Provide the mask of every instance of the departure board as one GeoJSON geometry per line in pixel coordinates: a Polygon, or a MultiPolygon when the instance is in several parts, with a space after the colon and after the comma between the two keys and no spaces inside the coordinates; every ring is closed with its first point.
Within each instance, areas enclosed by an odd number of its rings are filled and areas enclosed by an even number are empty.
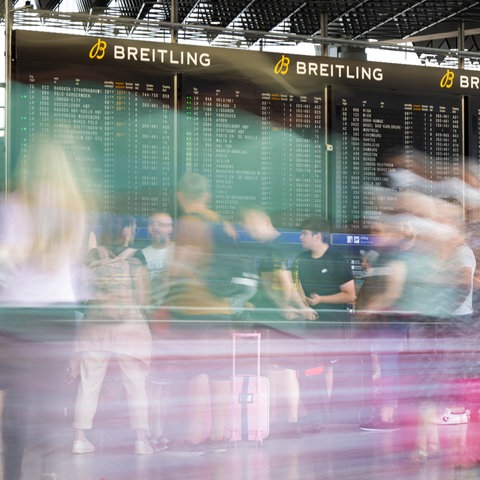
{"type": "Polygon", "coordinates": [[[326,190],[324,104],[323,95],[295,95],[284,91],[262,89],[250,84],[233,80],[229,82],[207,81],[188,76],[183,79],[182,90],[182,134],[184,149],[184,170],[202,173],[211,181],[212,191],[211,207],[226,218],[234,221],[237,206],[246,203],[253,203],[261,206],[271,213],[278,227],[297,228],[300,221],[312,214],[326,215],[326,190]]]}
{"type": "Polygon", "coordinates": [[[379,90],[374,92],[357,91],[350,89],[342,93],[336,90],[333,97],[333,121],[334,157],[332,178],[333,209],[332,213],[334,230],[367,231],[378,218],[377,202],[389,204],[388,191],[383,189],[390,165],[382,164],[381,157],[388,148],[402,147],[409,154],[416,158],[417,162],[410,170],[414,170],[421,184],[414,186],[416,190],[427,195],[448,197],[453,194],[446,187],[444,192],[438,191],[448,178],[461,176],[462,170],[462,113],[460,96],[428,96],[379,90]]]}
{"type": "Polygon", "coordinates": [[[77,169],[77,177],[87,197],[95,200],[99,211],[121,210],[144,218],[155,210],[168,210],[177,216],[175,196],[178,178],[185,171],[201,173],[211,182],[211,207],[228,220],[235,220],[236,209],[244,203],[256,203],[270,213],[277,227],[295,230],[304,218],[313,214],[327,217],[335,233],[368,234],[379,213],[379,204],[390,202],[389,191],[383,187],[390,165],[381,159],[387,149],[398,146],[417,156],[417,165],[406,165],[406,172],[414,172],[421,180],[415,189],[432,196],[449,196],[451,183],[441,180],[462,177],[466,133],[470,156],[478,157],[480,149],[478,91],[480,80],[477,72],[368,62],[352,59],[294,55],[285,53],[216,48],[208,46],[15,30],[12,49],[11,154],[5,164],[14,167],[19,155],[34,155],[29,148],[36,138],[52,137],[64,146],[77,169]],[[464,97],[470,96],[470,115],[465,116],[464,97]]]}
{"type": "Polygon", "coordinates": [[[15,128],[16,133],[12,158],[14,167],[20,155],[35,155],[33,149],[37,139],[49,138],[62,146],[74,166],[80,187],[86,197],[94,202],[98,211],[120,211],[143,217],[159,209],[173,211],[173,183],[174,173],[173,150],[173,100],[172,81],[170,76],[146,78],[123,69],[96,69],[93,77],[87,70],[72,78],[70,66],[38,64],[30,61],[25,68],[19,61],[16,67],[16,82],[13,88],[15,128]]]}
{"type": "Polygon", "coordinates": [[[468,124],[469,127],[468,132],[468,167],[470,172],[478,178],[480,178],[480,98],[476,97],[468,97],[468,115],[469,119],[468,124]]]}

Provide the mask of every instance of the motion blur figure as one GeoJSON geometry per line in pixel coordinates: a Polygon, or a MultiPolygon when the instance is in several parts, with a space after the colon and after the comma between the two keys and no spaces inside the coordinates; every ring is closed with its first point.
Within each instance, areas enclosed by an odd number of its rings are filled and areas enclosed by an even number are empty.
{"type": "MultiPolygon", "coordinates": [[[[419,192],[420,182],[401,184],[397,182],[391,196],[394,202],[383,206],[384,212],[378,225],[382,227],[381,238],[389,238],[389,231],[394,233],[407,226],[413,232],[414,244],[405,248],[412,238],[407,238],[398,244],[399,255],[391,259],[387,265],[390,272],[395,264],[397,273],[387,277],[386,288],[359,308],[368,314],[392,309],[382,316],[402,323],[402,317],[409,321],[408,350],[402,357],[401,367],[405,376],[411,379],[410,385],[402,385],[402,399],[406,405],[413,408],[418,420],[415,460],[422,461],[439,453],[440,445],[439,424],[452,423],[463,423],[465,413],[461,404],[452,405],[451,401],[459,397],[455,383],[462,378],[463,345],[457,352],[447,331],[459,330],[458,321],[468,324],[468,315],[464,320],[457,314],[471,310],[465,303],[469,301],[474,263],[469,252],[463,252],[464,234],[459,222],[463,215],[462,207],[456,199],[454,203],[419,192]],[[457,418],[455,422],[444,419],[443,408],[454,407],[457,418]]],[[[458,192],[450,188],[447,183],[434,178],[433,193],[444,194],[448,199],[455,198],[458,192]]],[[[463,458],[465,448],[466,428],[458,438],[457,451],[460,465],[464,463],[463,458]]],[[[405,168],[400,168],[400,173],[409,171],[405,168]]],[[[391,173],[396,174],[399,169],[394,169],[391,173]]],[[[427,179],[422,177],[424,187],[427,179]]]]}
{"type": "Polygon", "coordinates": [[[144,309],[149,300],[149,289],[148,274],[143,255],[135,249],[127,247],[135,240],[136,223],[132,216],[120,214],[109,214],[105,220],[100,245],[88,252],[87,263],[91,277],[89,299],[84,317],[78,327],[74,349],[80,359],[80,382],[76,399],[74,424],[75,432],[72,453],[77,454],[94,453],[95,447],[86,437],[85,432],[92,429],[101,389],[110,361],[115,358],[120,368],[129,406],[130,424],[136,435],[135,453],[141,455],[153,453],[153,449],[148,440],[147,435],[149,427],[146,387],[146,378],[150,368],[152,340],[144,309]]]}
{"type": "Polygon", "coordinates": [[[147,229],[151,244],[141,250],[146,262],[150,280],[149,320],[153,339],[153,348],[152,363],[147,387],[150,409],[150,433],[153,438],[152,443],[159,449],[164,449],[169,442],[167,438],[163,436],[163,427],[165,411],[165,405],[168,392],[168,388],[164,383],[165,376],[168,374],[166,370],[168,363],[165,353],[165,342],[168,342],[164,320],[167,313],[165,303],[169,288],[170,267],[173,259],[175,245],[172,240],[173,228],[173,219],[167,212],[155,212],[150,215],[147,229]]]}
{"type": "Polygon", "coordinates": [[[170,326],[173,334],[170,354],[176,359],[180,372],[172,386],[177,395],[175,409],[169,416],[173,419],[172,432],[176,441],[188,450],[196,450],[199,454],[207,447],[219,452],[224,450],[222,446],[225,439],[231,390],[230,391],[231,325],[232,311],[228,299],[217,295],[210,289],[202,273],[215,261],[212,225],[228,228],[229,224],[223,222],[219,215],[208,207],[210,196],[207,178],[195,173],[187,173],[180,179],[177,196],[183,212],[176,225],[174,260],[171,269],[169,303],[174,319],[170,326]]]}
{"type": "Polygon", "coordinates": [[[384,175],[386,185],[393,190],[425,193],[436,198],[454,198],[467,208],[478,208],[480,204],[479,188],[480,184],[473,172],[472,164],[477,162],[468,162],[463,172],[459,169],[457,173],[453,171],[453,163],[449,174],[439,177],[434,174],[435,169],[430,166],[437,160],[417,150],[408,150],[403,147],[393,147],[386,150],[379,159],[379,167],[384,175]]]}
{"type": "MultiPolygon", "coordinates": [[[[367,339],[361,351],[369,357],[370,361],[365,360],[364,364],[368,371],[371,367],[371,359],[375,358],[377,362],[376,366],[380,372],[377,382],[377,394],[373,395],[374,388],[372,374],[366,390],[369,398],[374,398],[375,407],[370,413],[370,417],[360,422],[360,429],[367,431],[393,431],[397,429],[397,414],[400,386],[399,353],[405,346],[410,316],[408,312],[398,311],[397,304],[403,295],[407,272],[406,263],[403,257],[415,244],[415,237],[408,224],[376,224],[377,233],[381,234],[381,255],[372,250],[363,254],[362,263],[367,269],[355,303],[356,339],[367,339]]],[[[359,346],[364,343],[359,341],[359,346]]]]}
{"type": "Polygon", "coordinates": [[[146,247],[141,249],[146,261],[150,279],[150,288],[151,304],[156,307],[162,305],[167,297],[169,286],[169,273],[174,251],[174,242],[172,241],[173,225],[173,219],[168,213],[162,212],[157,212],[150,215],[147,228],[151,243],[146,247]]]}
{"type": "Polygon", "coordinates": [[[299,425],[300,388],[297,376],[297,371],[301,362],[302,341],[305,317],[314,317],[314,312],[300,296],[292,274],[292,267],[295,263],[296,249],[292,252],[292,246],[287,243],[280,232],[274,226],[269,215],[260,207],[253,205],[245,205],[239,209],[239,217],[243,228],[256,243],[253,253],[258,260],[258,272],[260,280],[257,292],[250,301],[252,308],[249,312],[248,323],[257,331],[261,332],[266,352],[262,361],[262,367],[270,382],[271,394],[271,436],[290,437],[300,436],[301,432],[299,425]]]}
{"type": "Polygon", "coordinates": [[[31,149],[31,153],[21,158],[15,172],[14,189],[8,196],[1,209],[0,261],[4,280],[0,293],[0,385],[6,392],[2,431],[3,436],[4,480],[19,480],[22,476],[22,464],[27,438],[27,426],[32,440],[42,453],[42,463],[38,471],[45,474],[54,472],[53,455],[58,447],[57,431],[63,412],[60,402],[65,370],[71,353],[76,317],[75,303],[77,299],[75,293],[76,273],[84,234],[85,204],[75,180],[75,175],[62,149],[56,145],[45,141],[31,149]]]}

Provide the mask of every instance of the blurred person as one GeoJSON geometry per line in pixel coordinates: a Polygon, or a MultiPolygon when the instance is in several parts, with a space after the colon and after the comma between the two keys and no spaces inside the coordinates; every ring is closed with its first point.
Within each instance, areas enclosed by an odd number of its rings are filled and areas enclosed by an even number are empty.
{"type": "Polygon", "coordinates": [[[170,424],[177,443],[182,450],[202,454],[205,448],[217,453],[225,452],[224,445],[231,393],[230,381],[231,335],[232,312],[228,298],[217,296],[209,287],[203,273],[215,262],[212,226],[217,225],[233,234],[233,229],[208,207],[210,196],[207,179],[196,173],[186,173],[179,181],[177,196],[183,213],[176,224],[175,247],[170,279],[170,291],[168,302],[173,318],[170,329],[173,335],[170,344],[172,350],[171,354],[177,361],[180,371],[172,387],[172,394],[176,394],[175,403],[176,412],[170,414],[170,424]]]}
{"type": "Polygon", "coordinates": [[[462,235],[457,222],[462,215],[459,207],[440,199],[429,197],[418,192],[406,190],[398,194],[395,209],[383,217],[381,237],[384,241],[396,235],[406,227],[414,233],[398,243],[399,257],[395,260],[397,274],[389,276],[394,282],[389,281],[383,282],[386,287],[379,295],[373,295],[365,305],[359,307],[366,315],[380,313],[391,324],[393,318],[400,326],[405,319],[408,324],[408,345],[400,366],[403,373],[411,382],[407,385],[402,385],[402,397],[407,408],[413,408],[417,419],[417,433],[416,450],[412,458],[422,461],[438,454],[440,448],[438,428],[438,413],[448,376],[440,331],[448,324],[453,314],[465,298],[465,288],[461,266],[457,257],[457,249],[462,241],[462,235]]]}
{"type": "Polygon", "coordinates": [[[312,322],[307,322],[305,335],[310,359],[314,365],[323,365],[324,373],[319,380],[319,375],[300,375],[302,399],[306,410],[306,415],[304,428],[309,431],[316,431],[324,427],[329,418],[334,378],[333,370],[338,358],[338,341],[344,338],[347,319],[347,306],[355,301],[355,285],[350,265],[342,255],[331,248],[328,242],[330,227],[327,221],[315,216],[305,219],[300,226],[300,239],[304,252],[297,257],[297,265],[300,291],[309,307],[316,311],[312,322]]]}
{"type": "Polygon", "coordinates": [[[101,389],[110,361],[115,359],[120,367],[128,401],[131,427],[136,432],[135,453],[141,455],[153,453],[153,449],[148,440],[148,404],[146,392],[146,378],[150,367],[152,340],[144,310],[149,298],[148,274],[143,255],[135,249],[127,247],[135,240],[136,224],[134,218],[129,215],[109,214],[105,220],[99,246],[88,252],[86,263],[89,269],[91,278],[91,289],[84,317],[78,327],[74,350],[78,354],[80,363],[80,380],[75,405],[74,427],[75,431],[72,453],[77,454],[94,453],[95,447],[86,437],[86,431],[92,429],[101,389]]]}
{"type": "Polygon", "coordinates": [[[361,259],[362,275],[364,277],[371,275],[372,270],[374,269],[379,257],[379,253],[372,249],[367,251],[363,250],[360,250],[361,259]]]}
{"type": "Polygon", "coordinates": [[[141,250],[146,261],[150,279],[150,293],[152,305],[157,306],[163,305],[167,296],[169,287],[169,271],[173,256],[174,244],[172,240],[173,226],[173,219],[167,212],[157,212],[150,215],[147,228],[151,244],[141,250]]]}
{"type": "MultiPolygon", "coordinates": [[[[438,323],[436,330],[439,345],[441,370],[441,383],[436,424],[441,425],[450,425],[455,424],[464,425],[459,430],[460,434],[457,438],[457,453],[455,461],[462,467],[467,467],[475,464],[476,460],[472,454],[472,449],[467,445],[468,425],[470,418],[470,412],[477,401],[470,391],[470,383],[475,381],[479,376],[477,344],[478,320],[473,318],[473,297],[474,275],[476,268],[476,259],[472,249],[467,245],[463,234],[463,241],[458,240],[457,244],[452,242],[452,264],[455,269],[455,284],[451,286],[457,290],[457,297],[456,306],[451,316],[438,323]]],[[[465,226],[459,220],[462,206],[458,204],[459,210],[452,212],[452,224],[456,224],[460,233],[464,232],[465,226]]]]}
{"type": "Polygon", "coordinates": [[[18,480],[22,477],[22,462],[27,440],[27,430],[31,429],[32,441],[42,452],[40,471],[46,479],[55,476],[54,453],[59,446],[58,431],[63,410],[61,400],[65,371],[69,361],[74,337],[78,298],[76,290],[85,225],[85,203],[77,184],[74,172],[63,150],[56,144],[45,140],[36,145],[31,154],[21,157],[14,173],[14,188],[0,207],[0,256],[3,275],[0,293],[0,387],[6,392],[2,426],[3,444],[3,479],[18,480]]]}
{"type": "Polygon", "coordinates": [[[373,378],[371,374],[368,386],[370,397],[374,399],[375,407],[366,421],[360,423],[360,429],[367,431],[395,431],[398,427],[397,416],[400,382],[399,359],[400,352],[405,346],[408,328],[409,313],[397,311],[396,305],[403,293],[407,272],[403,254],[414,245],[415,236],[408,224],[387,224],[376,224],[376,233],[382,236],[381,245],[382,249],[380,255],[377,253],[373,268],[369,268],[357,296],[355,304],[356,338],[367,340],[363,344],[368,352],[363,352],[376,361],[378,376],[376,383],[378,390],[377,394],[373,395],[373,378]]]}
{"type": "Polygon", "coordinates": [[[261,363],[266,365],[265,370],[271,386],[272,416],[271,432],[273,436],[297,437],[302,433],[298,425],[300,392],[297,374],[304,319],[314,314],[298,293],[292,273],[292,269],[296,254],[285,241],[281,233],[274,227],[268,214],[260,207],[253,205],[245,205],[239,209],[239,219],[242,226],[253,240],[257,242],[253,253],[258,260],[258,271],[260,280],[256,294],[251,298],[248,322],[254,330],[260,331],[267,346],[266,357],[261,363]]]}
{"type": "Polygon", "coordinates": [[[169,272],[174,252],[174,244],[172,240],[173,228],[173,219],[167,212],[154,212],[149,216],[147,229],[151,244],[141,250],[145,258],[149,274],[150,284],[149,317],[153,340],[153,352],[152,363],[147,388],[150,408],[151,442],[157,450],[163,449],[169,444],[169,440],[163,435],[164,409],[167,388],[165,384],[166,368],[168,361],[164,354],[162,342],[167,341],[164,324],[165,316],[165,301],[167,297],[169,288],[169,272]]]}
{"type": "Polygon", "coordinates": [[[416,191],[422,193],[427,193],[433,197],[440,198],[451,197],[464,204],[466,208],[478,208],[480,204],[480,198],[478,194],[479,180],[471,171],[472,167],[468,163],[462,178],[453,174],[447,177],[434,177],[434,169],[428,167],[428,163],[436,161],[426,154],[417,150],[408,150],[402,147],[396,146],[388,149],[379,157],[378,168],[387,186],[398,191],[416,191]]]}

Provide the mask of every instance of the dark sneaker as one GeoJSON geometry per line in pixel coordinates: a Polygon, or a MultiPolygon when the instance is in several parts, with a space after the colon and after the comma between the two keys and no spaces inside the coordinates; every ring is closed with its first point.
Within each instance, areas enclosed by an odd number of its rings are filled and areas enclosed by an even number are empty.
{"type": "Polygon", "coordinates": [[[208,453],[222,454],[227,452],[227,449],[226,442],[222,441],[212,441],[208,440],[200,445],[202,446],[200,447],[204,448],[205,452],[208,453]]]}
{"type": "Polygon", "coordinates": [[[168,449],[165,450],[164,454],[167,455],[177,456],[184,457],[194,457],[201,456],[205,454],[205,448],[201,445],[194,445],[187,443],[183,443],[181,444],[177,444],[169,445],[168,449]]]}
{"type": "Polygon", "coordinates": [[[156,438],[150,440],[150,443],[156,452],[158,452],[163,451],[167,449],[171,443],[171,442],[168,438],[159,436],[160,437],[154,437],[156,438]]]}
{"type": "Polygon", "coordinates": [[[312,422],[308,423],[306,422],[301,424],[301,432],[306,434],[317,433],[319,433],[326,429],[327,424],[324,422],[312,422]]]}
{"type": "Polygon", "coordinates": [[[398,425],[394,422],[386,422],[379,419],[374,419],[361,425],[360,424],[360,429],[364,431],[379,432],[393,432],[399,430],[398,425]]]}

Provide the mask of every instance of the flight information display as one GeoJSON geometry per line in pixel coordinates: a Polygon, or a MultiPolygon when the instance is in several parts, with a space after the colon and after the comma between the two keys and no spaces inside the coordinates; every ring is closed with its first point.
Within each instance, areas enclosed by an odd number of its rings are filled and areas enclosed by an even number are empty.
{"type": "Polygon", "coordinates": [[[228,82],[207,81],[185,76],[182,85],[182,134],[184,149],[184,170],[201,173],[211,180],[212,192],[211,207],[227,219],[234,220],[237,206],[247,203],[257,204],[269,211],[279,227],[296,228],[301,220],[314,213],[326,215],[326,188],[324,106],[323,95],[293,95],[284,91],[261,89],[245,82],[232,80],[228,82]]]}
{"type": "Polygon", "coordinates": [[[330,220],[333,233],[368,234],[381,209],[386,210],[394,197],[385,186],[392,171],[396,170],[396,189],[404,189],[414,176],[416,190],[428,195],[448,197],[452,183],[443,180],[463,177],[465,138],[469,132],[470,156],[480,152],[477,99],[479,78],[472,72],[387,64],[348,59],[217,48],[207,46],[14,30],[12,57],[11,152],[6,164],[10,175],[21,155],[35,155],[32,146],[36,139],[48,136],[62,144],[76,167],[78,180],[87,197],[95,200],[99,211],[121,210],[143,218],[156,210],[167,210],[177,216],[177,179],[185,172],[198,172],[209,179],[211,190],[211,207],[228,220],[235,220],[236,209],[244,204],[258,204],[271,214],[276,226],[285,230],[296,229],[306,216],[319,215],[330,220]],[[415,160],[400,167],[384,160],[384,152],[395,147],[402,147],[415,160]],[[466,118],[463,98],[472,97],[470,115],[466,118]]]}
{"type": "Polygon", "coordinates": [[[469,128],[468,133],[468,171],[473,175],[480,179],[480,99],[477,97],[469,97],[468,100],[469,128]]]}
{"type": "Polygon", "coordinates": [[[12,153],[13,169],[21,155],[35,155],[34,148],[37,140],[48,138],[61,145],[72,162],[81,188],[85,196],[93,201],[98,211],[120,211],[143,217],[159,209],[173,211],[173,186],[174,172],[173,149],[173,94],[171,76],[143,79],[133,72],[123,70],[97,69],[93,79],[86,70],[81,76],[72,78],[71,71],[66,66],[29,63],[26,69],[18,61],[16,79],[13,91],[13,103],[16,135],[12,153]]]}
{"type": "Polygon", "coordinates": [[[462,153],[462,110],[460,97],[450,96],[429,96],[383,91],[367,92],[350,90],[344,92],[336,91],[333,96],[333,138],[334,144],[332,217],[334,230],[367,231],[378,218],[379,207],[388,209],[390,199],[387,185],[400,190],[414,186],[415,190],[427,195],[449,197],[456,193],[448,190],[448,183],[443,180],[461,175],[463,166],[462,153]],[[402,167],[384,161],[385,153],[396,149],[403,149],[410,158],[402,167]],[[439,192],[439,188],[445,188],[445,192],[439,192]]]}

